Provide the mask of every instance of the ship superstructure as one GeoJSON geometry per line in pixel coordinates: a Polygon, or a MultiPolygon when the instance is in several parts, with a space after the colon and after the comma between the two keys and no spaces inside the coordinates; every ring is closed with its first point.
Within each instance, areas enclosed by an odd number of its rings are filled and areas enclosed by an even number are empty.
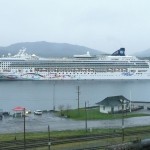
{"type": "Polygon", "coordinates": [[[121,48],[110,56],[105,55],[97,56],[91,56],[89,52],[83,55],[76,55],[72,58],[41,58],[35,55],[36,54],[31,55],[27,54],[25,50],[20,50],[18,54],[11,56],[10,54],[6,57],[0,57],[0,79],[3,80],[89,80],[118,79],[150,79],[150,64],[148,60],[141,60],[133,56],[125,56],[125,49],[121,48]]]}

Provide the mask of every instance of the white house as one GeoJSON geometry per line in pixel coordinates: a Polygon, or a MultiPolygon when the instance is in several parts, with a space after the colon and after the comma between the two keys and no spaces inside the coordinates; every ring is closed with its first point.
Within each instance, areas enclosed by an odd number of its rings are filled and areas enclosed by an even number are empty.
{"type": "Polygon", "coordinates": [[[129,100],[123,96],[121,95],[119,96],[114,96],[108,97],[101,101],[97,103],[96,104],[100,106],[100,112],[105,113],[114,113],[121,112],[122,110],[126,111],[124,110],[130,110],[130,100],[129,100]]]}

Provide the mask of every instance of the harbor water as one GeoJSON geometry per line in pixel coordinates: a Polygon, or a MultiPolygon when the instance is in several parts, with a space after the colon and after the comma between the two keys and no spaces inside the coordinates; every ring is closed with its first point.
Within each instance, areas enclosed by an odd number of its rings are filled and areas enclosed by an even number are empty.
{"type": "Polygon", "coordinates": [[[59,105],[63,105],[65,109],[69,105],[70,108],[77,108],[77,100],[79,96],[80,107],[84,107],[85,101],[87,102],[88,106],[93,106],[98,102],[109,96],[122,95],[129,99],[133,101],[145,101],[150,102],[150,80],[130,80],[126,81],[120,80],[109,80],[101,81],[103,80],[95,81],[83,81],[0,81],[0,109],[3,109],[3,111],[9,111],[11,112],[13,108],[17,106],[21,106],[32,111],[37,109],[46,110],[52,110],[55,105],[55,109],[58,109],[59,105]]]}

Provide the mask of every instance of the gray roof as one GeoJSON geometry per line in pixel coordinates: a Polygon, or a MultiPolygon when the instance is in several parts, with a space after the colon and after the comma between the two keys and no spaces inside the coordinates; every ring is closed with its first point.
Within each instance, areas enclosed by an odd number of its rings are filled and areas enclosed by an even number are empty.
{"type": "Polygon", "coordinates": [[[122,100],[124,100],[124,103],[128,103],[131,101],[129,100],[123,96],[121,95],[119,96],[114,96],[108,97],[101,101],[95,104],[99,105],[112,106],[121,106],[122,104],[122,100]]]}

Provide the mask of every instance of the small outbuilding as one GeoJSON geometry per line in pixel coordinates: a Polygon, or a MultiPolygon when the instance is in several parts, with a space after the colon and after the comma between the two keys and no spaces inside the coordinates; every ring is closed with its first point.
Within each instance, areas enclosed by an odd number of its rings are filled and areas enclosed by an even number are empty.
{"type": "Polygon", "coordinates": [[[14,112],[13,117],[23,117],[25,112],[25,108],[20,106],[18,106],[13,109],[13,110],[15,113],[14,112]]]}
{"type": "Polygon", "coordinates": [[[123,96],[121,95],[119,96],[114,96],[108,97],[101,101],[97,103],[96,104],[100,106],[100,112],[105,113],[114,113],[121,112],[123,109],[123,111],[127,110],[131,110],[130,107],[131,105],[130,100],[129,100],[123,96]]]}

